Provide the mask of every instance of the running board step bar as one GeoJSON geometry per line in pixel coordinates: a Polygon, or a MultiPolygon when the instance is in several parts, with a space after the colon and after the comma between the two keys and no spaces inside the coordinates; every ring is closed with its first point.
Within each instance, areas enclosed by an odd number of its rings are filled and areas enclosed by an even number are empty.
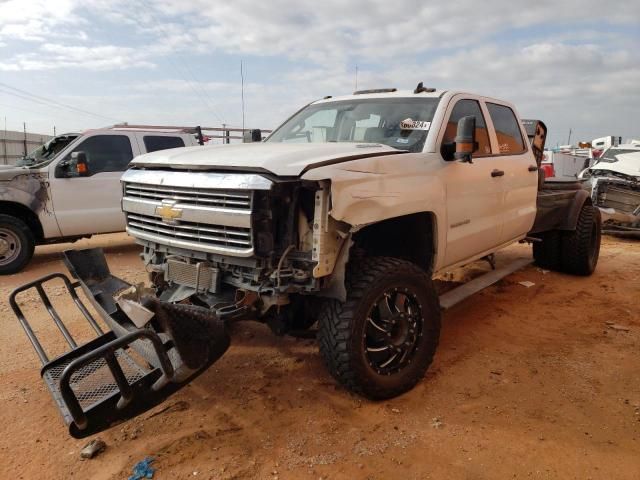
{"type": "Polygon", "coordinates": [[[113,300],[114,294],[130,285],[110,274],[102,252],[96,249],[65,252],[67,265],[77,281],[73,281],[61,273],[51,274],[17,288],[10,295],[9,303],[42,363],[41,375],[72,436],[76,438],[85,438],[136,416],[159,404],[203,372],[226,352],[231,342],[223,323],[207,309],[188,305],[167,304],[159,301],[147,303],[154,315],[144,328],[137,328],[113,300]],[[69,351],[51,360],[21,308],[19,297],[29,291],[36,292],[41,302],[69,347],[69,351]],[[80,346],[51,302],[44,284],[62,281],[68,295],[98,337],[80,346]],[[81,287],[94,309],[111,329],[106,334],[77,293],[81,287]],[[179,338],[174,338],[176,329],[183,333],[179,338]],[[171,328],[179,323],[180,329],[171,328]]]}
{"type": "Polygon", "coordinates": [[[509,275],[533,263],[533,259],[529,258],[520,258],[505,266],[496,270],[492,270],[439,296],[439,302],[442,310],[447,310],[478,292],[490,286],[509,275]]]}

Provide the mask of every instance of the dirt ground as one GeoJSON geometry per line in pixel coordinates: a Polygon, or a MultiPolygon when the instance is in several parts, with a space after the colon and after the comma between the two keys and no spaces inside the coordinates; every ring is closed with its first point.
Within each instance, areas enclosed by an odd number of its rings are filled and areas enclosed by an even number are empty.
{"type": "MultiPolygon", "coordinates": [[[[40,247],[30,267],[23,273],[0,279],[2,326],[0,333],[0,479],[127,479],[134,464],[148,455],[155,457],[156,479],[320,479],[502,479],[511,478],[640,479],[640,243],[605,238],[597,272],[590,278],[578,278],[527,267],[444,313],[440,348],[426,378],[411,392],[391,401],[373,403],[345,391],[326,374],[313,341],[274,336],[261,324],[245,323],[234,328],[232,347],[217,364],[158,408],[99,435],[107,444],[107,449],[95,459],[82,461],[78,452],[88,441],[70,438],[38,373],[39,361],[6,302],[13,287],[53,271],[64,271],[59,253],[69,245],[40,247]],[[526,280],[536,283],[529,289],[517,283],[526,280]]],[[[135,245],[124,234],[101,236],[74,246],[104,246],[113,272],[132,282],[146,279],[135,245]]],[[[62,339],[48,316],[28,300],[24,306],[52,356],[63,351],[62,339]]],[[[64,315],[73,311],[55,284],[51,296],[64,315]]],[[[76,317],[70,322],[73,333],[88,339],[90,333],[76,317]]],[[[513,246],[501,256],[503,260],[529,252],[526,246],[513,246]]]]}

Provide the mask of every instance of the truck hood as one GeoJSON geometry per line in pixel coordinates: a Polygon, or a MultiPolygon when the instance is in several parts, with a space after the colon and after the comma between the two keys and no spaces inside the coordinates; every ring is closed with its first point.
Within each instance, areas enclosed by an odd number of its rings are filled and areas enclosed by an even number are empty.
{"type": "Polygon", "coordinates": [[[633,153],[617,155],[618,161],[609,163],[610,162],[601,162],[597,163],[590,168],[591,171],[597,170],[598,171],[606,171],[614,173],[621,174],[628,176],[640,178],[640,152],[633,153]]]}
{"type": "Polygon", "coordinates": [[[242,144],[190,147],[159,151],[139,156],[132,161],[131,165],[139,167],[159,167],[179,169],[212,169],[269,172],[279,176],[297,176],[310,169],[325,165],[374,156],[399,154],[407,152],[384,145],[367,143],[252,143],[242,144]]]}
{"type": "Polygon", "coordinates": [[[19,167],[12,165],[0,165],[0,181],[8,181],[19,175],[23,175],[25,174],[32,173],[28,168],[24,167],[19,167]]]}

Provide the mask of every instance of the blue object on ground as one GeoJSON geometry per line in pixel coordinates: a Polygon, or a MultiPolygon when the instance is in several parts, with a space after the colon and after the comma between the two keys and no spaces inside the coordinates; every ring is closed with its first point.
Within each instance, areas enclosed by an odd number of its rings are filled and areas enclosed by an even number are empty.
{"type": "Polygon", "coordinates": [[[153,478],[154,473],[155,469],[150,466],[155,460],[153,457],[146,457],[145,459],[137,463],[133,468],[133,475],[127,480],[142,480],[146,478],[149,479],[153,478]]]}

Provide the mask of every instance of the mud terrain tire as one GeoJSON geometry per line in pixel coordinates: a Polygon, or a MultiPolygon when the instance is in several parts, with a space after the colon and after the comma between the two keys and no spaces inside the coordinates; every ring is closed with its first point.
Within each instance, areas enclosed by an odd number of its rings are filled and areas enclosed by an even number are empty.
{"type": "Polygon", "coordinates": [[[576,275],[587,276],[592,274],[596,267],[599,255],[601,239],[601,223],[599,213],[593,205],[584,204],[580,212],[575,230],[570,232],[564,232],[562,238],[562,269],[564,272],[576,275]]]}
{"type": "Polygon", "coordinates": [[[318,338],[321,355],[326,366],[333,377],[349,389],[372,399],[385,399],[397,396],[413,388],[423,377],[432,360],[438,344],[440,329],[440,308],[437,294],[431,278],[421,269],[408,261],[387,257],[371,257],[363,259],[348,269],[346,282],[347,300],[343,303],[336,300],[326,301],[320,314],[318,338]]]}
{"type": "Polygon", "coordinates": [[[550,231],[534,235],[542,241],[533,243],[533,255],[536,265],[544,269],[555,270],[560,270],[561,266],[561,257],[562,253],[561,248],[561,233],[555,229],[550,231]]]}

